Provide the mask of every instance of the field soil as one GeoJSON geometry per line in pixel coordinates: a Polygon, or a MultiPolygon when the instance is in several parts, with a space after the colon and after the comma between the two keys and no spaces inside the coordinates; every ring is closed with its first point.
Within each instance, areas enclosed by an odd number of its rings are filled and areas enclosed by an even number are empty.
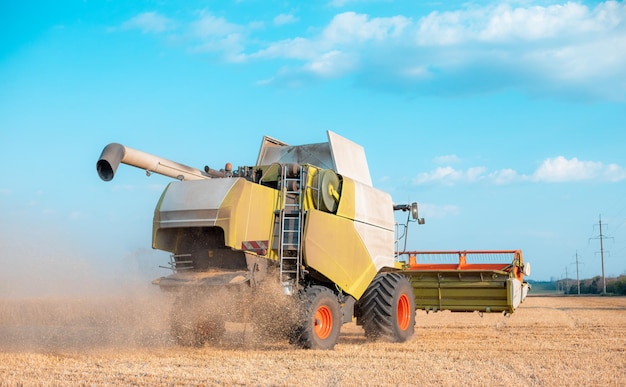
{"type": "Polygon", "coordinates": [[[444,312],[434,313],[417,312],[416,335],[406,343],[368,342],[361,328],[352,323],[344,325],[339,342],[333,351],[296,350],[285,340],[273,340],[255,331],[251,324],[227,324],[225,337],[218,343],[197,348],[178,347],[170,337],[167,323],[171,301],[168,297],[143,295],[134,297],[74,299],[68,298],[14,300],[0,300],[0,386],[120,386],[277,385],[353,386],[358,385],[436,385],[449,386],[468,385],[535,386],[624,385],[626,374],[626,297],[529,297],[513,315],[444,312]]]}

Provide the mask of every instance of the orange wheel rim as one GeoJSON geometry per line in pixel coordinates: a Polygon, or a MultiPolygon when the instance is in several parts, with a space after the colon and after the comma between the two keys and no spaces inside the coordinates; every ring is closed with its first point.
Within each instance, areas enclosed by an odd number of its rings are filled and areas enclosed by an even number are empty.
{"type": "Polygon", "coordinates": [[[410,300],[406,294],[402,294],[399,298],[397,308],[397,319],[399,327],[402,331],[408,330],[411,319],[411,313],[410,300]]]}
{"type": "Polygon", "coordinates": [[[332,313],[330,309],[326,306],[320,306],[315,313],[314,326],[315,335],[321,339],[325,339],[329,337],[332,331],[333,319],[332,313]]]}

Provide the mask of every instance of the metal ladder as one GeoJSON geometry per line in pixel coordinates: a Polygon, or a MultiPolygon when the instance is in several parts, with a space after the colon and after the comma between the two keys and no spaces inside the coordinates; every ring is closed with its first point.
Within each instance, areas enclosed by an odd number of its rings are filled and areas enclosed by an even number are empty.
{"type": "Polygon", "coordinates": [[[303,170],[301,166],[296,166],[292,164],[286,164],[281,166],[281,184],[280,188],[281,196],[281,207],[279,213],[279,225],[280,223],[279,244],[280,279],[285,293],[292,293],[299,282],[300,278],[300,270],[302,262],[301,237],[302,233],[303,222],[302,199],[301,194],[303,170]]]}

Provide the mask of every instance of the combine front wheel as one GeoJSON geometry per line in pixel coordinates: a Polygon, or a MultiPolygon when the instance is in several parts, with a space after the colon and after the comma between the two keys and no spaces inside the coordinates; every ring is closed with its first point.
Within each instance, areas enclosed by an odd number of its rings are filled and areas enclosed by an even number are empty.
{"type": "Polygon", "coordinates": [[[333,349],[338,340],[341,326],[341,315],[339,303],[335,294],[328,289],[322,286],[312,286],[304,289],[300,294],[301,304],[301,316],[299,324],[293,336],[292,342],[304,348],[313,349],[333,349]]]}
{"type": "Polygon", "coordinates": [[[394,342],[404,342],[413,335],[415,322],[415,303],[413,289],[409,280],[405,277],[397,273],[382,273],[377,275],[359,301],[359,314],[366,337],[373,340],[380,338],[394,342]]]}

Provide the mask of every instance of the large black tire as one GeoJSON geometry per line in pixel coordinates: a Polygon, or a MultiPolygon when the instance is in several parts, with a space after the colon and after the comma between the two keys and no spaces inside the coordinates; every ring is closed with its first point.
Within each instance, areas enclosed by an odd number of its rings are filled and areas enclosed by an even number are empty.
{"type": "Polygon", "coordinates": [[[409,280],[403,275],[396,273],[381,273],[376,276],[359,301],[358,306],[358,314],[361,321],[359,322],[363,327],[367,338],[373,340],[381,339],[392,342],[404,342],[414,334],[415,316],[415,303],[413,289],[409,280]]]}
{"type": "Polygon", "coordinates": [[[219,341],[223,336],[225,332],[225,322],[223,316],[210,309],[204,301],[207,294],[204,292],[185,291],[177,296],[170,314],[170,331],[177,344],[184,346],[200,347],[207,343],[214,343],[219,341]]]}
{"type": "Polygon", "coordinates": [[[337,342],[339,337],[342,321],[340,306],[336,295],[328,288],[321,286],[310,286],[301,291],[299,295],[300,305],[300,318],[295,330],[293,332],[290,341],[297,346],[308,349],[314,349],[329,350],[333,349],[337,342]]]}

